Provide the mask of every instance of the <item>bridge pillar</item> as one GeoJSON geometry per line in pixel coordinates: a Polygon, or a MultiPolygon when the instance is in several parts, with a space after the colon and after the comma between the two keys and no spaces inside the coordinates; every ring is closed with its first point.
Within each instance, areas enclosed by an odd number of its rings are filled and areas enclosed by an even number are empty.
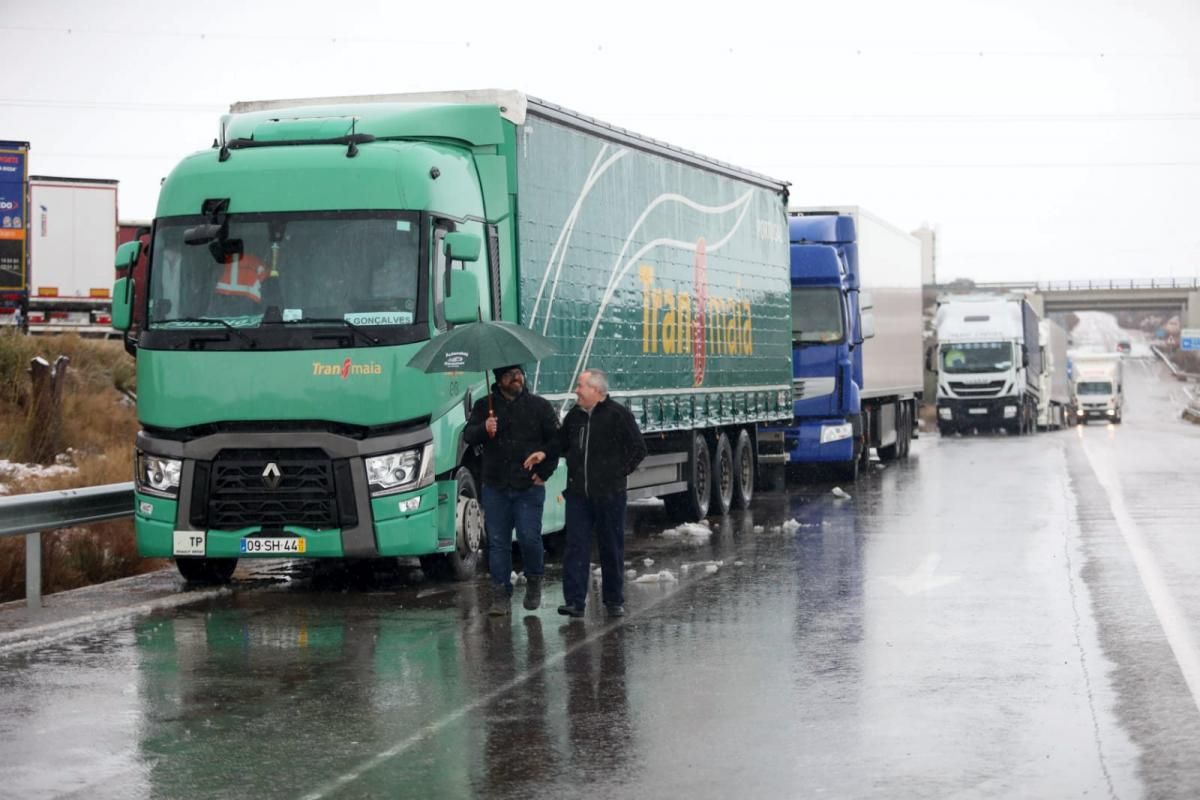
{"type": "Polygon", "coordinates": [[[1190,328],[1200,328],[1200,291],[1193,291],[1188,294],[1185,313],[1181,315],[1181,321],[1183,321],[1183,327],[1190,328]]]}
{"type": "Polygon", "coordinates": [[[1026,299],[1039,317],[1044,319],[1046,315],[1045,308],[1045,297],[1039,292],[1026,292],[1026,299]]]}

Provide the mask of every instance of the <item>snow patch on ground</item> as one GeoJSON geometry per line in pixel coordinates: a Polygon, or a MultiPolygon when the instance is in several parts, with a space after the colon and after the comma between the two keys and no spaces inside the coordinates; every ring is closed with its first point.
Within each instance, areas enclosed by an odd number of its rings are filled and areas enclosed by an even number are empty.
{"type": "Polygon", "coordinates": [[[687,537],[699,539],[711,537],[712,533],[706,521],[701,523],[685,523],[674,528],[663,531],[663,536],[678,537],[687,537]]]}
{"type": "MultiPolygon", "coordinates": [[[[51,477],[63,474],[78,472],[77,468],[67,463],[58,463],[48,466],[36,464],[23,464],[0,459],[0,495],[6,495],[11,492],[10,484],[27,480],[51,477]]],[[[60,462],[66,459],[60,457],[60,462]]]]}
{"type": "Polygon", "coordinates": [[[665,583],[673,583],[679,580],[670,570],[663,570],[657,573],[649,573],[641,576],[632,582],[638,584],[665,583]]]}

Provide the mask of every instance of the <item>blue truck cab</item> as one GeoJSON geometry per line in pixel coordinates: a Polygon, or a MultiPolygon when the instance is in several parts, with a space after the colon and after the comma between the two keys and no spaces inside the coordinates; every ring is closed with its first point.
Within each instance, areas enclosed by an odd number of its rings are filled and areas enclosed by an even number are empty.
{"type": "Polygon", "coordinates": [[[921,384],[920,242],[858,209],[843,210],[794,212],[789,218],[790,274],[792,297],[793,399],[794,420],[790,426],[765,428],[760,434],[760,463],[768,475],[771,465],[829,465],[843,478],[854,481],[873,446],[883,461],[906,457],[914,429],[921,384]],[[864,286],[859,247],[868,241],[863,226],[870,230],[870,261],[877,283],[864,286]],[[876,338],[877,318],[886,326],[876,338]]]}

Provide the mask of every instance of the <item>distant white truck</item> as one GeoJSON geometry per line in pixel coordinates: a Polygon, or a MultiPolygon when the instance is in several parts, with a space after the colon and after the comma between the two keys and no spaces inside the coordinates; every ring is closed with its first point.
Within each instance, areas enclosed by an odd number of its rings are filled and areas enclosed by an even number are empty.
{"type": "Polygon", "coordinates": [[[1068,373],[1067,334],[1061,326],[1049,319],[1043,319],[1039,324],[1039,339],[1042,367],[1040,375],[1040,384],[1037,425],[1041,429],[1059,429],[1074,421],[1073,395],[1071,381],[1068,373]]]}
{"type": "Polygon", "coordinates": [[[27,327],[30,332],[74,331],[102,335],[111,334],[111,292],[118,226],[117,180],[29,176],[30,204],[30,265],[28,287],[27,327]]]}
{"type": "Polygon", "coordinates": [[[1120,355],[1108,354],[1085,354],[1072,355],[1073,375],[1079,420],[1085,424],[1091,419],[1101,419],[1118,424],[1122,421],[1123,409],[1123,363],[1120,355]]]}
{"type": "Polygon", "coordinates": [[[944,435],[973,430],[1003,429],[1017,435],[1036,432],[1042,369],[1039,339],[1039,317],[1025,298],[1020,296],[966,295],[941,299],[934,319],[938,347],[927,350],[925,366],[938,377],[936,400],[939,432],[944,435]]]}

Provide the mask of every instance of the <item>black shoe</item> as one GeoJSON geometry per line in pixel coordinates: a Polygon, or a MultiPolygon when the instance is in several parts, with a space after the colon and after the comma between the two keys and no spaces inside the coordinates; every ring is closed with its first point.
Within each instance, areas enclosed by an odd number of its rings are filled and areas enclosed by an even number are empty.
{"type": "Polygon", "coordinates": [[[558,614],[575,618],[581,618],[585,616],[585,611],[583,607],[566,604],[564,605],[560,605],[557,609],[558,614]]]}
{"type": "Polygon", "coordinates": [[[524,609],[529,610],[535,610],[540,607],[542,594],[542,584],[543,580],[542,576],[529,576],[527,579],[527,586],[523,602],[524,609]]]}
{"type": "Polygon", "coordinates": [[[605,604],[606,612],[609,617],[623,617],[625,614],[625,610],[622,604],[613,603],[611,604],[605,604]]]}

